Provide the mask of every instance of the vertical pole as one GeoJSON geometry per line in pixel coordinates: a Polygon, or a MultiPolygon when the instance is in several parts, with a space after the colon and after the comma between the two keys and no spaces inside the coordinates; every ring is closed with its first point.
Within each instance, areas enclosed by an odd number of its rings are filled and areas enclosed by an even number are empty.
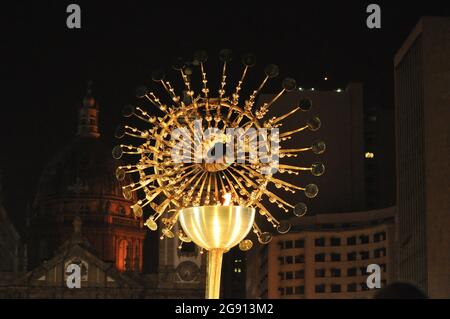
{"type": "Polygon", "coordinates": [[[207,279],[205,299],[219,299],[220,293],[221,269],[222,268],[223,250],[221,249],[212,249],[208,251],[207,260],[208,258],[207,275],[207,279]]]}

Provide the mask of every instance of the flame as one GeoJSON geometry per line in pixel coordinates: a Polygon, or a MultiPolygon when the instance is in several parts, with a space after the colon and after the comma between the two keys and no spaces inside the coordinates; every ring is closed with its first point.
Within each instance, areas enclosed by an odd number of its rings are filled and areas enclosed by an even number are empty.
{"type": "Polygon", "coordinates": [[[224,200],[222,205],[225,206],[229,206],[231,204],[232,194],[230,193],[226,193],[222,196],[223,200],[224,200]]]}

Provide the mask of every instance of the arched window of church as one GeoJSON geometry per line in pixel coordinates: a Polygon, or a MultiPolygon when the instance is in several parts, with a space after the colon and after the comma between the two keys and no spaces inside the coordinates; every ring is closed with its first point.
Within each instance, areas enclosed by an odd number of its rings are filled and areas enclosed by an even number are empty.
{"type": "Polygon", "coordinates": [[[127,256],[128,246],[129,244],[127,240],[123,239],[119,241],[118,249],[119,249],[118,253],[117,268],[122,271],[125,271],[126,267],[127,256]]]}

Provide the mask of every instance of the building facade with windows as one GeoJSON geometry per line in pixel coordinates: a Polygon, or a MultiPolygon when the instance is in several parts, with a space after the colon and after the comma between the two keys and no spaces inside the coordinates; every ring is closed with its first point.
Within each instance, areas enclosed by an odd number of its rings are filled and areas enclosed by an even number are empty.
{"type": "Polygon", "coordinates": [[[394,225],[395,207],[389,207],[384,209],[369,211],[335,214],[325,214],[305,217],[292,220],[293,227],[290,233],[277,236],[268,245],[256,247],[247,258],[248,266],[255,271],[247,276],[247,298],[253,298],[310,299],[349,298],[369,298],[375,292],[367,287],[367,267],[371,264],[379,264],[381,271],[381,285],[383,286],[392,281],[395,251],[395,229],[394,225]]]}
{"type": "Polygon", "coordinates": [[[450,17],[423,17],[416,26],[397,53],[394,60],[395,76],[397,184],[397,195],[398,217],[397,229],[399,249],[397,279],[407,281],[419,286],[433,298],[450,298],[450,168],[449,164],[450,144],[449,122],[450,118],[450,17]]]}
{"type": "MultiPolygon", "coordinates": [[[[385,158],[389,150],[380,146],[382,137],[379,132],[389,135],[377,127],[381,124],[374,118],[364,118],[363,96],[362,85],[353,83],[341,92],[334,91],[306,90],[288,94],[279,102],[287,110],[296,105],[301,98],[311,98],[313,106],[311,111],[322,119],[323,124],[317,136],[302,136],[302,142],[306,145],[314,139],[320,138],[326,142],[327,149],[320,159],[313,156],[302,155],[302,162],[324,161],[326,173],[317,180],[307,174],[300,176],[293,176],[291,182],[295,184],[309,182],[317,183],[320,190],[317,199],[311,200],[305,199],[302,193],[291,195],[290,199],[295,204],[303,201],[308,208],[306,216],[299,218],[291,218],[292,229],[289,233],[275,236],[267,246],[256,245],[247,255],[247,268],[253,271],[247,273],[246,289],[248,298],[281,298],[285,299],[308,298],[368,298],[373,294],[373,290],[369,290],[366,283],[368,275],[367,266],[374,263],[381,267],[381,279],[382,285],[392,281],[395,231],[394,222],[396,208],[392,206],[395,193],[394,187],[385,187],[384,179],[378,178],[382,170],[392,174],[392,170],[385,170],[385,163],[377,159],[385,158]],[[379,199],[383,197],[391,199],[384,203],[379,199]]],[[[288,130],[295,125],[288,120],[283,130],[288,130]]],[[[377,120],[384,120],[382,116],[377,120]]]]}

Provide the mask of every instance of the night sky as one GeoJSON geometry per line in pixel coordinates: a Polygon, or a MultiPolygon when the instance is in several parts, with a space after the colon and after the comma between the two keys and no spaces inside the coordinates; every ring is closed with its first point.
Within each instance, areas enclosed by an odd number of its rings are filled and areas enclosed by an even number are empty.
{"type": "Polygon", "coordinates": [[[101,106],[101,127],[102,137],[106,143],[114,145],[113,130],[121,120],[120,110],[126,104],[135,102],[135,87],[149,83],[151,71],[159,67],[167,67],[168,78],[180,89],[182,84],[177,74],[170,71],[171,59],[178,56],[190,57],[195,50],[204,49],[210,54],[207,69],[212,78],[218,68],[217,53],[221,48],[233,49],[235,59],[230,77],[235,80],[241,70],[239,58],[245,52],[255,52],[258,61],[249,78],[249,86],[255,86],[266,64],[274,63],[280,66],[280,75],[264,92],[276,92],[283,76],[292,76],[303,88],[330,89],[343,88],[351,81],[363,82],[366,106],[393,108],[393,56],[420,17],[426,15],[450,16],[449,1],[424,1],[422,5],[412,1],[261,1],[243,5],[243,1],[211,1],[215,6],[200,2],[159,1],[91,2],[68,1],[35,2],[28,4],[2,4],[2,39],[0,43],[2,53],[3,98],[0,122],[1,145],[0,168],[3,172],[5,205],[14,222],[22,229],[26,203],[32,203],[38,178],[49,159],[75,135],[77,111],[85,92],[87,79],[94,80],[94,93],[101,106]],[[70,3],[77,3],[81,6],[82,30],[71,30],[66,27],[66,6],[70,3]],[[381,6],[382,29],[371,30],[366,27],[366,6],[374,2],[381,6]]]}

